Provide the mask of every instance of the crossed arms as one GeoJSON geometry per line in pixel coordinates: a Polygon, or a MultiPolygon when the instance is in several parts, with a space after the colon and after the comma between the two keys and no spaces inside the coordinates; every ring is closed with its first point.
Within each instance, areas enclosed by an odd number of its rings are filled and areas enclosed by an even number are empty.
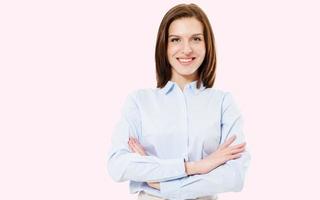
{"type": "Polygon", "coordinates": [[[240,191],[243,186],[245,172],[248,166],[250,158],[249,154],[245,149],[245,143],[244,136],[242,132],[242,118],[231,97],[226,95],[223,107],[223,111],[221,135],[221,144],[216,151],[201,160],[194,162],[185,162],[183,158],[171,159],[160,159],[154,156],[149,156],[134,138],[138,138],[137,133],[141,130],[137,107],[133,99],[128,99],[125,105],[122,118],[116,127],[116,131],[113,137],[111,150],[108,157],[108,167],[109,173],[115,181],[123,181],[130,180],[140,182],[146,182],[151,187],[159,189],[163,196],[170,198],[195,198],[202,196],[213,195],[219,193],[231,191],[240,191]]]}

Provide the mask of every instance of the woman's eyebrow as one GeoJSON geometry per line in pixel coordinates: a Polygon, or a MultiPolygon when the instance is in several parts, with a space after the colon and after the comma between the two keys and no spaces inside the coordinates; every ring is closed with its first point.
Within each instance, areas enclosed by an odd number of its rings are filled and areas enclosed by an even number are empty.
{"type": "MultiPolygon", "coordinates": [[[[197,34],[193,34],[192,37],[194,36],[203,35],[202,33],[195,33],[197,34]]],[[[181,37],[178,35],[172,35],[174,34],[167,36],[169,37],[181,37]]]]}

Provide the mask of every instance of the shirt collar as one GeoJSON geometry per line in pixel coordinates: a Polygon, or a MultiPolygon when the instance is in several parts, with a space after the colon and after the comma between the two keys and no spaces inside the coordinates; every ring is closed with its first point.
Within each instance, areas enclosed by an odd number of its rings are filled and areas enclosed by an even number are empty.
{"type": "Polygon", "coordinates": [[[175,83],[171,81],[168,81],[164,87],[162,88],[160,88],[160,92],[164,94],[168,94],[172,89],[174,87],[175,83]]]}
{"type": "MultiPolygon", "coordinates": [[[[197,86],[196,88],[197,83],[197,79],[196,81],[194,81],[185,85],[185,90],[186,88],[191,90],[194,94],[198,94],[199,92],[204,90],[206,88],[203,85],[202,81],[198,90],[197,86]]],[[[160,92],[164,94],[169,94],[167,93],[171,92],[174,87],[179,87],[176,83],[172,81],[168,81],[166,85],[162,88],[161,87],[160,92]]]]}
{"type": "Polygon", "coordinates": [[[194,93],[195,94],[197,95],[198,94],[205,89],[206,89],[201,80],[199,90],[197,87],[197,81],[194,81],[192,82],[186,85],[188,86],[185,87],[189,87],[194,93]]]}

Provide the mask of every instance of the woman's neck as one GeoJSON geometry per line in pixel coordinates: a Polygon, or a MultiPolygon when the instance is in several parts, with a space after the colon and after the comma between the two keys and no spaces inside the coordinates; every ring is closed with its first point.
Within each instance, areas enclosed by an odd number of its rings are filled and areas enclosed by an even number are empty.
{"type": "Polygon", "coordinates": [[[182,92],[186,84],[190,83],[194,81],[198,80],[198,76],[197,73],[196,73],[189,75],[179,75],[175,73],[173,73],[172,76],[171,80],[172,82],[176,82],[179,86],[181,89],[182,92]]]}

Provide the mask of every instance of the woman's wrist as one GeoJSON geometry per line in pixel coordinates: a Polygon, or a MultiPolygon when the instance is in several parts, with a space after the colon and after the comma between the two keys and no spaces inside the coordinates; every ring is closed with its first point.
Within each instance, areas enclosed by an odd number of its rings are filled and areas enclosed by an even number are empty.
{"type": "Polygon", "coordinates": [[[185,162],[185,171],[187,175],[192,175],[200,173],[197,171],[197,166],[196,162],[185,162]]]}

